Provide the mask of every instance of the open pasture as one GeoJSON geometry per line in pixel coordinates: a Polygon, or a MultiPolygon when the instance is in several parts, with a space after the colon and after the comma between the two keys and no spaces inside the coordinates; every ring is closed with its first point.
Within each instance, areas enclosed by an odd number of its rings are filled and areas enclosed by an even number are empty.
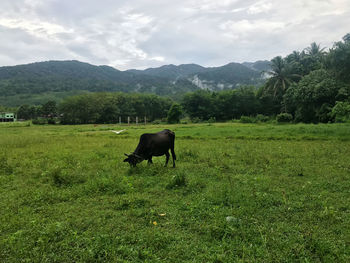
{"type": "Polygon", "coordinates": [[[0,125],[0,262],[350,262],[350,124],[312,125],[259,125],[227,123],[223,124],[207,124],[128,126],[105,125],[55,126],[34,126],[17,123],[0,125]],[[164,167],[165,157],[153,157],[154,164],[149,166],[145,160],[134,169],[123,163],[124,154],[134,150],[142,133],[159,131],[167,127],[176,132],[175,149],[177,157],[176,168],[164,167]],[[127,130],[118,135],[110,130],[127,130]]]}

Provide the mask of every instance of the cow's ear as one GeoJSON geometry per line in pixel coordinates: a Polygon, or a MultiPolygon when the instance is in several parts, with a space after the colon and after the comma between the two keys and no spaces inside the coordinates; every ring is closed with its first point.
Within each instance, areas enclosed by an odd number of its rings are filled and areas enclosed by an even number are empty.
{"type": "Polygon", "coordinates": [[[128,157],[129,157],[129,155],[125,153],[123,154],[128,157]]]}

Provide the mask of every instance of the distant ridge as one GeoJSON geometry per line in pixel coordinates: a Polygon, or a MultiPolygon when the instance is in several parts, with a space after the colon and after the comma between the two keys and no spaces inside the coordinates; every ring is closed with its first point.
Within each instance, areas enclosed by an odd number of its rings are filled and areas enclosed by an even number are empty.
{"type": "Polygon", "coordinates": [[[15,66],[10,66],[0,67],[0,105],[17,106],[27,102],[25,94],[30,98],[34,97],[39,99],[34,103],[40,103],[40,97],[47,100],[48,98],[59,99],[69,95],[84,92],[100,92],[104,91],[113,92],[132,92],[151,93],[163,96],[167,96],[178,97],[187,92],[194,91],[200,89],[218,90],[227,89],[233,89],[243,85],[258,85],[262,80],[261,73],[269,65],[269,61],[259,61],[252,63],[232,63],[219,67],[204,67],[196,64],[166,65],[156,68],[150,68],[143,70],[132,70],[121,71],[109,66],[97,66],[74,60],[69,61],[53,61],[39,62],[15,66]]]}
{"type": "Polygon", "coordinates": [[[242,65],[243,65],[254,70],[261,72],[270,70],[271,65],[270,61],[264,60],[265,61],[260,60],[259,61],[253,62],[243,62],[242,65]]]}
{"type": "Polygon", "coordinates": [[[185,77],[189,75],[205,71],[207,69],[197,64],[184,64],[177,66],[170,64],[171,65],[166,65],[156,68],[150,68],[143,70],[129,70],[126,72],[132,72],[136,74],[142,74],[159,77],[175,79],[180,77],[181,78],[185,77]]]}

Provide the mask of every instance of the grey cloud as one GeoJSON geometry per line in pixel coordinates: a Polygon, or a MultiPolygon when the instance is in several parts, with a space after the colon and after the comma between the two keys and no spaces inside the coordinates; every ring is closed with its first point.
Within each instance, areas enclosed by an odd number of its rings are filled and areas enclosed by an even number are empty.
{"type": "Polygon", "coordinates": [[[38,0],[1,0],[0,7],[0,66],[54,59],[77,59],[94,64],[108,64],[120,69],[153,67],[165,64],[197,63],[206,66],[216,66],[235,61],[240,62],[271,58],[278,55],[286,55],[294,50],[301,50],[314,41],[329,47],[349,31],[350,17],[350,3],[346,0],[326,0],[322,1],[310,0],[281,1],[275,0],[224,0],[220,1],[204,0],[181,0],[177,1],[163,0],[148,1],[142,0],[103,0],[99,1],[89,0],[54,0],[50,1],[38,0]]]}

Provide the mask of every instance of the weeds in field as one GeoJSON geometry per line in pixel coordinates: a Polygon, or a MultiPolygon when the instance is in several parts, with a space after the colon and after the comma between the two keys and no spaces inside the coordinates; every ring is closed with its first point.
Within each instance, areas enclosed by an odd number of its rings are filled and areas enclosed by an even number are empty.
{"type": "Polygon", "coordinates": [[[168,189],[172,189],[180,187],[183,187],[187,185],[187,182],[185,173],[182,170],[180,173],[176,173],[172,178],[170,182],[167,184],[166,188],[168,189]]]}

